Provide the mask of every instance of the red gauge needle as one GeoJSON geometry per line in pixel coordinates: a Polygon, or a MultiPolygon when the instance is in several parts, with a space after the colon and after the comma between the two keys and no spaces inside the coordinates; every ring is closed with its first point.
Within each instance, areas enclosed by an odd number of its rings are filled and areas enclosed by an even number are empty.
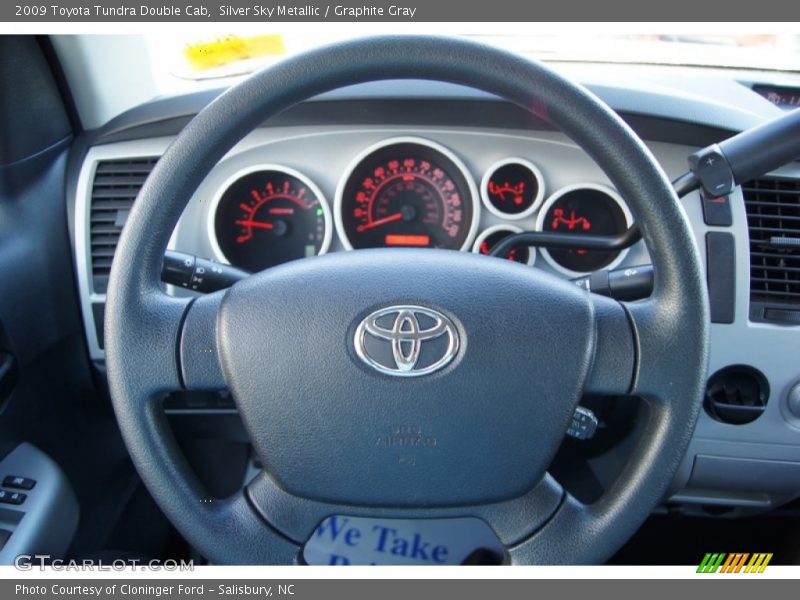
{"type": "Polygon", "coordinates": [[[235,222],[236,225],[265,229],[269,230],[273,229],[273,224],[266,222],[261,222],[249,220],[240,220],[235,222]]]}
{"type": "Polygon", "coordinates": [[[366,224],[360,225],[356,228],[356,232],[362,232],[369,229],[402,219],[404,215],[400,212],[388,216],[371,222],[366,224]]]}

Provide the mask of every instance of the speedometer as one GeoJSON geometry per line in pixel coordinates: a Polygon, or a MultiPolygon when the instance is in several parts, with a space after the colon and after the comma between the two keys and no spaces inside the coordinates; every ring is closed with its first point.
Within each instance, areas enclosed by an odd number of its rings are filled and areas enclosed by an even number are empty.
{"type": "Polygon", "coordinates": [[[443,146],[421,138],[393,138],[372,146],[359,155],[345,174],[337,191],[335,211],[337,229],[345,246],[350,249],[385,247],[420,247],[453,249],[457,250],[467,248],[474,237],[477,224],[477,189],[466,168],[458,158],[443,146]]]}

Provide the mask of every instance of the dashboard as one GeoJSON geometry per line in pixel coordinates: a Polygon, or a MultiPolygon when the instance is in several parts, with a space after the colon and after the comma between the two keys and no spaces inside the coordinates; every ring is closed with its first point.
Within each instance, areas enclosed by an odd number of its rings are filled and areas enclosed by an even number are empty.
{"type": "MultiPolygon", "coordinates": [[[[385,82],[340,91],[299,105],[253,131],[217,164],[191,198],[170,240],[169,248],[255,273],[287,261],[328,253],[375,247],[421,247],[486,254],[507,235],[524,231],[611,235],[623,232],[635,221],[627,205],[592,159],[564,135],[516,107],[471,90],[424,81],[414,86],[385,82]]],[[[765,259],[766,248],[754,236],[765,227],[781,237],[796,234],[776,228],[794,224],[793,204],[771,214],[769,204],[785,198],[800,205],[800,163],[796,162],[734,192],[726,201],[728,219],[709,219],[711,207],[696,191],[680,200],[707,270],[712,301],[711,354],[709,392],[692,443],[672,485],[670,502],[693,507],[723,506],[735,510],[770,508],[800,495],[800,321],[796,321],[800,284],[794,284],[794,250],[765,259]],[[782,265],[788,274],[783,287],[766,276],[782,265]],[[715,240],[724,238],[729,245],[722,262],[715,240]],[[775,310],[791,315],[780,320],[775,310]]],[[[146,175],[188,119],[214,97],[215,91],[156,101],[132,111],[84,139],[72,162],[70,217],[89,356],[103,372],[102,323],[105,288],[116,241],[146,175]]],[[[728,75],[703,87],[702,94],[685,86],[702,84],[660,71],[657,80],[590,79],[586,84],[621,114],[639,134],[671,179],[687,171],[687,157],[697,149],[759,122],[781,110],[759,92],[773,81],[744,82],[728,75]]],[[[651,263],[643,241],[617,252],[515,247],[507,259],[572,280],[600,271],[634,271],[651,263]]],[[[616,453],[589,460],[597,478],[610,484],[609,464],[624,456],[625,444],[616,453]]],[[[176,295],[194,294],[191,283],[184,288],[168,287],[176,295]]]]}
{"type": "MultiPolygon", "coordinates": [[[[528,230],[608,235],[624,232],[633,222],[629,208],[596,165],[576,145],[555,132],[516,132],[451,128],[350,127],[307,130],[306,128],[257,130],[217,165],[194,195],[173,234],[170,248],[254,272],[291,260],[332,252],[378,247],[425,247],[487,254],[506,235],[528,230]]],[[[571,279],[599,270],[650,262],[642,243],[618,252],[513,248],[509,258],[571,279]]],[[[95,166],[134,156],[155,159],[168,147],[171,137],[96,146],[86,156],[95,166]]],[[[685,150],[664,144],[658,151],[673,162],[676,175],[685,150]]],[[[85,170],[81,186],[91,202],[92,174],[85,170]]]]}
{"type": "MultiPolygon", "coordinates": [[[[209,240],[216,259],[252,273],[284,262],[328,252],[335,234],[337,246],[348,250],[383,247],[417,247],[470,251],[487,255],[501,239],[524,229],[516,223],[527,218],[537,231],[614,235],[622,233],[632,224],[631,214],[621,197],[611,187],[592,182],[570,184],[552,192],[543,206],[547,185],[542,172],[530,159],[513,156],[502,157],[489,166],[480,178],[450,149],[435,141],[443,132],[430,131],[430,137],[398,136],[381,139],[359,152],[340,174],[332,202],[313,180],[295,167],[277,164],[251,164],[231,175],[214,194],[207,212],[209,240]],[[490,214],[498,222],[486,226],[490,214]]],[[[624,259],[628,251],[606,252],[542,249],[541,254],[553,270],[572,276],[581,276],[602,268],[614,268],[624,259]]],[[[449,135],[467,157],[470,147],[487,143],[499,148],[519,145],[485,136],[467,140],[449,135]]],[[[511,250],[509,259],[533,266],[537,257],[536,248],[524,246],[511,250]]],[[[342,147],[344,133],[331,133],[317,141],[326,153],[326,146],[342,147]]],[[[549,148],[541,139],[532,151],[544,156],[549,148]]],[[[268,155],[266,143],[253,151],[260,155],[268,155]]],[[[484,162],[472,155],[472,164],[484,162]]],[[[364,136],[365,144],[374,136],[364,136]]],[[[225,172],[232,167],[219,165],[225,172]]]]}
{"type": "MultiPolygon", "coordinates": [[[[506,234],[523,230],[568,231],[572,233],[614,234],[623,232],[633,222],[628,207],[596,169],[592,169],[575,146],[555,137],[511,135],[499,132],[420,129],[412,137],[407,130],[348,130],[284,137],[277,143],[254,135],[253,146],[221,162],[196,195],[176,232],[175,249],[209,253],[213,258],[248,271],[258,271],[284,261],[330,252],[379,247],[423,247],[487,253],[506,234]],[[207,240],[200,240],[192,233],[201,222],[207,222],[207,240]],[[561,172],[567,164],[572,176],[561,172]]],[[[512,254],[517,261],[533,265],[573,278],[601,268],[615,268],[628,256],[628,250],[612,253],[579,251],[551,251],[522,247],[512,254]]],[[[647,260],[641,251],[637,253],[639,260],[647,260]]]]}

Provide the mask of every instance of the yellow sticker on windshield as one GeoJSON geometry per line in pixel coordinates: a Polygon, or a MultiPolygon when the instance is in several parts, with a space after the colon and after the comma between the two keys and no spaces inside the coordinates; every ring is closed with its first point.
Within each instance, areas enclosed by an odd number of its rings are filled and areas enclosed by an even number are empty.
{"type": "Polygon", "coordinates": [[[281,56],[285,54],[285,47],[283,37],[278,34],[245,37],[231,35],[206,42],[200,42],[188,45],[183,54],[193,69],[198,71],[211,69],[250,59],[272,56],[281,56]]]}

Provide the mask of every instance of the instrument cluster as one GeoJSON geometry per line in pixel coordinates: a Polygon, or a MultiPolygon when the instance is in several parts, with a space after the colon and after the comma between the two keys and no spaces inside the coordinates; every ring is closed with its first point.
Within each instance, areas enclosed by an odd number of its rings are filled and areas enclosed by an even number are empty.
{"type": "MultiPolygon", "coordinates": [[[[420,137],[403,136],[386,139],[363,149],[342,172],[332,204],[310,177],[292,168],[276,164],[254,165],[234,174],[220,187],[209,210],[208,232],[216,259],[253,273],[295,259],[324,254],[330,249],[334,232],[345,249],[422,247],[487,253],[506,236],[523,232],[522,219],[534,219],[536,231],[582,235],[614,235],[624,232],[632,223],[631,214],[622,198],[610,187],[594,183],[574,184],[549,192],[542,171],[531,159],[511,156],[494,163],[481,175],[480,184],[456,153],[439,143],[420,137]],[[489,212],[499,223],[480,229],[482,209],[489,212]]],[[[602,269],[612,269],[620,263],[628,251],[604,252],[579,249],[551,249],[522,246],[512,249],[507,259],[530,266],[539,258],[564,275],[576,277],[602,269]]]]}

